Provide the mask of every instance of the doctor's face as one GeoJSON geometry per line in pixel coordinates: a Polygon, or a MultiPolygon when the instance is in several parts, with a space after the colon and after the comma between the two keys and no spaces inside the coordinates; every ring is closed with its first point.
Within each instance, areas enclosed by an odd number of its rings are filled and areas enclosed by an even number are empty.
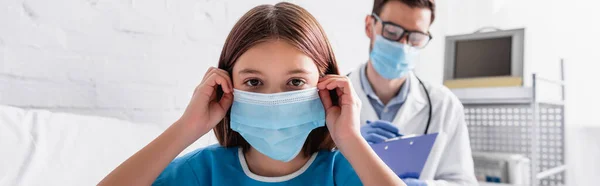
{"type": "Polygon", "coordinates": [[[284,40],[274,40],[263,42],[258,44],[249,49],[239,57],[232,70],[232,82],[235,89],[260,93],[274,93],[298,90],[314,87],[317,85],[319,77],[319,71],[314,61],[309,57],[284,40]]]}
{"type": "MultiPolygon", "coordinates": [[[[431,10],[427,8],[412,8],[405,4],[399,1],[388,1],[383,7],[379,15],[378,15],[381,21],[377,21],[372,15],[368,15],[365,20],[365,28],[367,36],[369,37],[371,41],[370,45],[372,49],[374,40],[376,35],[381,35],[383,30],[382,29],[382,22],[391,22],[403,28],[407,31],[416,31],[424,33],[428,33],[430,27],[431,21],[431,10]]],[[[407,43],[407,35],[404,35],[398,42],[405,44],[407,43]]]]}

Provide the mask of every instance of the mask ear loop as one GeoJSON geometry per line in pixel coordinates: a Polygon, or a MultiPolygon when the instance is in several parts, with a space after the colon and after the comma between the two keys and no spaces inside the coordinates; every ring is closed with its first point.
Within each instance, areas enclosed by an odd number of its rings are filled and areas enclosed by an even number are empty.
{"type": "MultiPolygon", "coordinates": [[[[376,16],[377,15],[371,14],[372,23],[371,26],[371,30],[372,38],[369,38],[372,40],[371,43],[374,43],[377,38],[377,34],[375,29],[376,25],[376,23],[378,20],[376,16]]],[[[374,46],[374,44],[372,44],[371,46],[370,44],[369,52],[371,52],[374,46]]]]}
{"type": "Polygon", "coordinates": [[[371,32],[373,35],[373,37],[376,37],[377,34],[375,28],[377,20],[377,18],[373,15],[371,15],[371,19],[373,20],[371,26],[371,32]]]}

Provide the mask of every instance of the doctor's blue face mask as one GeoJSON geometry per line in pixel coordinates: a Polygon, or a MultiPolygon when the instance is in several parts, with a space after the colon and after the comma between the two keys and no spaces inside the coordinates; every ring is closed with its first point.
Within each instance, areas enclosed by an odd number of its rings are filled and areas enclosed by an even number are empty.
{"type": "Polygon", "coordinates": [[[314,129],[325,125],[325,112],[316,87],[302,90],[270,94],[255,93],[234,89],[234,100],[230,115],[230,125],[231,129],[239,133],[254,149],[271,158],[279,161],[288,162],[295,158],[301,151],[304,144],[310,132],[314,129]]]}
{"type": "MultiPolygon", "coordinates": [[[[370,53],[370,60],[373,67],[378,74],[387,79],[394,79],[401,78],[405,76],[414,69],[416,59],[418,55],[418,49],[405,44],[394,41],[389,40],[385,38],[380,34],[376,34],[373,46],[370,53]]],[[[375,22],[372,27],[373,32],[375,32],[375,22]]]]}

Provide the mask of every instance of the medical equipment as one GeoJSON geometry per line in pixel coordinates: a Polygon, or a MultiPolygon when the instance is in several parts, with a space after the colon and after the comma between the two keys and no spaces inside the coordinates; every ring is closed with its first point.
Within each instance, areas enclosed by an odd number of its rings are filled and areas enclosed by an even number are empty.
{"type": "Polygon", "coordinates": [[[430,126],[432,115],[432,104],[429,92],[428,90],[418,76],[415,75],[416,78],[419,82],[424,91],[428,101],[428,117],[426,127],[424,133],[424,134],[428,134],[428,131],[430,126]]]}
{"type": "Polygon", "coordinates": [[[526,157],[520,154],[474,152],[473,157],[475,168],[475,175],[478,181],[484,182],[503,183],[507,183],[515,185],[530,185],[530,160],[526,157]]]}
{"type": "Polygon", "coordinates": [[[450,88],[498,87],[503,86],[522,86],[524,77],[525,29],[502,30],[496,29],[485,33],[482,29],[474,33],[461,35],[447,36],[445,44],[444,85],[450,88]]]}
{"type": "MultiPolygon", "coordinates": [[[[503,153],[520,154],[530,159],[530,184],[534,186],[559,185],[565,185],[565,170],[564,105],[564,76],[558,81],[546,79],[533,74],[531,87],[478,88],[460,89],[451,89],[463,104],[471,145],[473,152],[503,153]],[[558,85],[563,91],[558,91],[561,95],[560,101],[541,100],[539,92],[541,82],[547,85],[558,85]]],[[[544,96],[553,92],[544,91],[544,96]]]]}

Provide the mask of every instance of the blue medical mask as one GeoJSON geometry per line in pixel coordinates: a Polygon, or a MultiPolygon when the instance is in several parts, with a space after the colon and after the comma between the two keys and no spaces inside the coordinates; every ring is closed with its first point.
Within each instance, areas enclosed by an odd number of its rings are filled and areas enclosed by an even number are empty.
{"type": "Polygon", "coordinates": [[[263,154],[273,159],[285,162],[289,162],[299,154],[310,132],[314,129],[325,125],[325,111],[316,88],[272,94],[265,94],[248,92],[239,90],[234,90],[234,101],[231,108],[230,119],[230,125],[231,129],[237,132],[254,148],[263,154]]]}
{"type": "Polygon", "coordinates": [[[395,79],[400,78],[406,76],[409,72],[413,70],[415,66],[415,62],[418,52],[415,48],[409,46],[398,42],[392,41],[386,39],[380,35],[376,35],[373,47],[371,51],[370,56],[371,62],[375,70],[383,77],[387,79],[395,79]]]}

